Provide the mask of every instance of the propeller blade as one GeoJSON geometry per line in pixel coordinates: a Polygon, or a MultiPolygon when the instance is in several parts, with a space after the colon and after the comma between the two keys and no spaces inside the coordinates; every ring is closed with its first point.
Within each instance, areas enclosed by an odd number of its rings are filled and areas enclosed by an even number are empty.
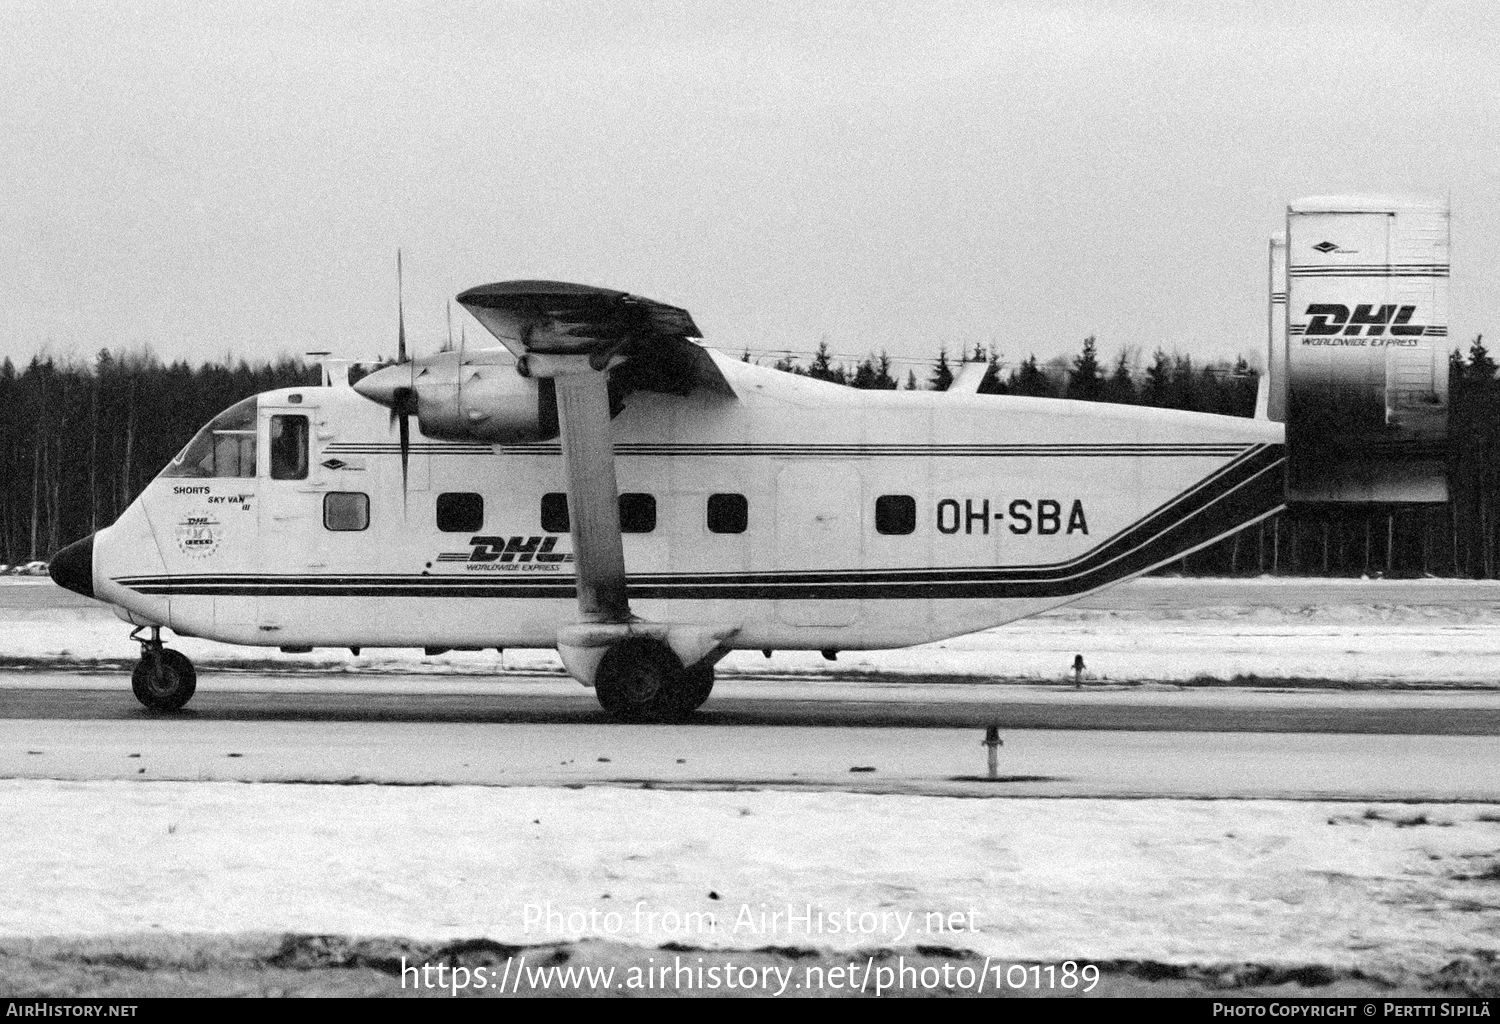
{"type": "Polygon", "coordinates": [[[403,487],[403,507],[405,508],[407,499],[408,487],[409,457],[410,430],[409,423],[409,416],[403,411],[400,417],[399,428],[400,453],[403,487]]]}
{"type": "Polygon", "coordinates": [[[405,506],[408,488],[410,440],[410,417],[418,412],[418,400],[414,387],[401,386],[394,389],[391,395],[391,406],[390,421],[398,426],[403,487],[403,505],[405,506]]]}
{"type": "Polygon", "coordinates": [[[460,417],[463,415],[463,402],[462,398],[464,375],[464,358],[466,343],[466,334],[462,320],[460,326],[460,335],[457,386],[456,402],[460,417]]]}
{"type": "Polygon", "coordinates": [[[403,282],[401,249],[398,248],[398,363],[407,362],[406,342],[404,326],[403,282]]]}

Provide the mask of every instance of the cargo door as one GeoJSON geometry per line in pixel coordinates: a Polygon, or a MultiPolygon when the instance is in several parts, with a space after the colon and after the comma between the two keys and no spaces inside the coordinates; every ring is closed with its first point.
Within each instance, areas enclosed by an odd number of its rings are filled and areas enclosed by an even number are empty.
{"type": "MultiPolygon", "coordinates": [[[[820,462],[797,462],[782,466],[777,477],[776,508],[777,563],[781,569],[812,584],[829,573],[862,567],[862,478],[857,466],[820,462]]],[[[777,617],[786,624],[812,626],[849,626],[859,619],[861,604],[857,597],[808,598],[794,597],[777,600],[777,617]]]]}
{"type": "Polygon", "coordinates": [[[260,404],[258,486],[260,501],[260,627],[268,643],[280,639],[275,634],[306,628],[310,620],[307,592],[308,577],[320,574],[325,569],[322,516],[323,493],[327,488],[324,469],[313,461],[313,433],[317,428],[317,408],[311,404],[262,400],[260,404]]]}

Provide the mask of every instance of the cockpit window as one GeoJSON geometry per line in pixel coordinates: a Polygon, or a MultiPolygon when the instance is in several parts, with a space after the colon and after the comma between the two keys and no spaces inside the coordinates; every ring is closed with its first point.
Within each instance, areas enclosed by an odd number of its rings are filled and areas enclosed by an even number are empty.
{"type": "Polygon", "coordinates": [[[256,427],[257,399],[253,397],[242,401],[220,414],[199,431],[162,473],[162,477],[254,477],[256,472],[256,427]]]}

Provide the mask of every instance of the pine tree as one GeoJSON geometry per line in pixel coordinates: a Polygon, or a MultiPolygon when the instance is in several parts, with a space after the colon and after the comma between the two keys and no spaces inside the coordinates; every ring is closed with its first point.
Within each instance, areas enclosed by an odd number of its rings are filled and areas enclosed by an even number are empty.
{"type": "Polygon", "coordinates": [[[1084,340],[1082,350],[1074,360],[1068,375],[1065,396],[1070,399],[1089,401],[1097,401],[1102,397],[1103,383],[1096,355],[1096,337],[1091,335],[1084,340]]]}
{"type": "Polygon", "coordinates": [[[1172,368],[1169,380],[1166,407],[1192,411],[1200,408],[1198,404],[1199,396],[1191,357],[1175,353],[1172,359],[1172,368]]]}
{"type": "Polygon", "coordinates": [[[1031,354],[1010,376],[1007,389],[1010,394],[1038,397],[1057,397],[1057,390],[1052,381],[1039,366],[1035,354],[1031,354]]]}
{"type": "Polygon", "coordinates": [[[1496,380],[1497,365],[1482,342],[1482,334],[1479,334],[1471,344],[1469,358],[1464,374],[1468,382],[1483,385],[1496,380]]]}
{"type": "Polygon", "coordinates": [[[1171,358],[1159,347],[1154,354],[1152,365],[1146,369],[1146,379],[1142,392],[1142,398],[1145,404],[1157,407],[1166,407],[1168,403],[1171,377],[1171,358]]]}
{"type": "Polygon", "coordinates": [[[999,355],[992,349],[988,355],[986,372],[978,390],[980,394],[1001,394],[1007,391],[1006,383],[1000,376],[1000,364],[999,355]]]}
{"type": "Polygon", "coordinates": [[[1122,349],[1109,378],[1103,383],[1102,400],[1119,404],[1135,404],[1137,400],[1136,386],[1130,369],[1131,353],[1128,349],[1122,349]]]}
{"type": "Polygon", "coordinates": [[[945,391],[952,385],[953,375],[946,350],[946,344],[940,347],[938,359],[933,368],[929,381],[929,389],[936,391],[945,391]]]}
{"type": "Polygon", "coordinates": [[[826,339],[820,342],[806,375],[815,379],[841,384],[847,383],[847,378],[841,366],[835,367],[832,363],[826,339]]]}

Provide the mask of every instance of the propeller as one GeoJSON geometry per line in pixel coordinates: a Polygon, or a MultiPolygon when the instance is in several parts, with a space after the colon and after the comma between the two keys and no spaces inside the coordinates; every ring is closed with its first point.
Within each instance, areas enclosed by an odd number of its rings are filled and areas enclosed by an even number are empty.
{"type": "Polygon", "coordinates": [[[408,486],[410,437],[410,417],[418,413],[418,401],[415,386],[415,362],[408,359],[404,321],[403,275],[401,251],[398,247],[397,261],[398,277],[398,364],[406,364],[410,369],[410,386],[394,388],[389,421],[399,424],[399,436],[403,489],[403,508],[406,506],[408,486]]]}
{"type": "Polygon", "coordinates": [[[398,247],[397,262],[398,284],[398,363],[405,363],[407,359],[404,324],[403,287],[402,268],[402,253],[398,247]]]}

